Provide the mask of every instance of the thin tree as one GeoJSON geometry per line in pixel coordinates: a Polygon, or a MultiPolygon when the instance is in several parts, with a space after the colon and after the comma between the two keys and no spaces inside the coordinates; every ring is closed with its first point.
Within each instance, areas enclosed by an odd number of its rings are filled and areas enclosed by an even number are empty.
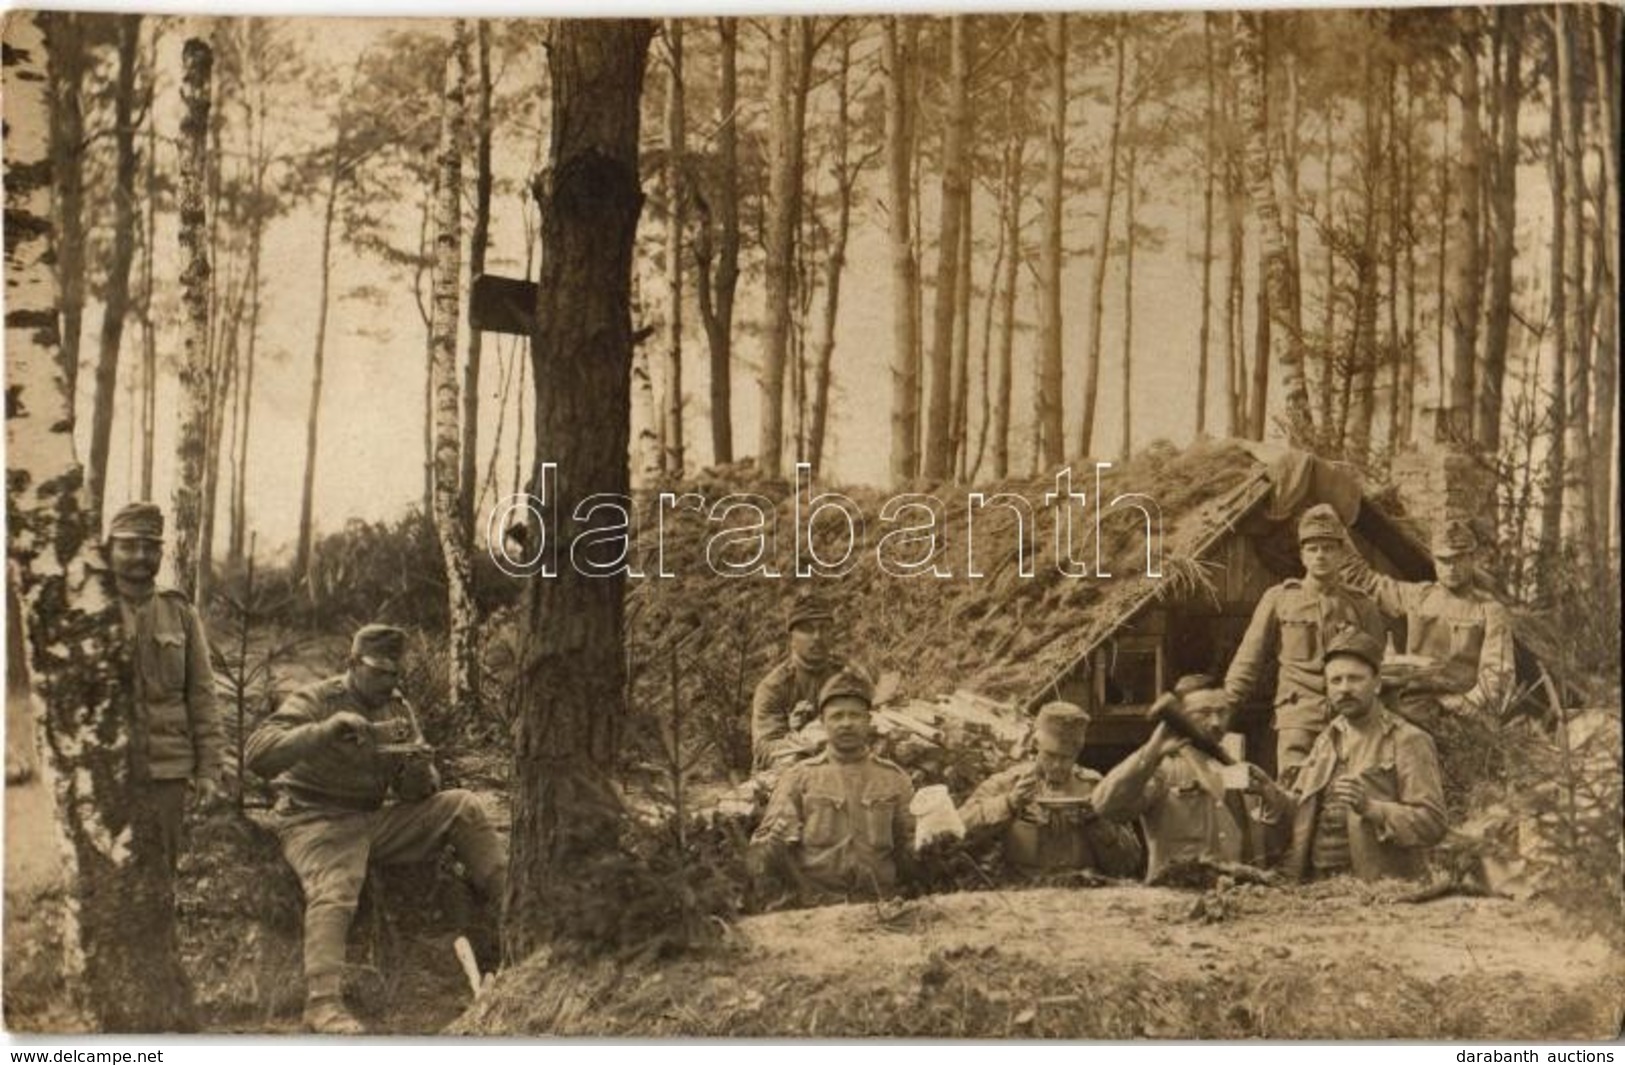
{"type": "Polygon", "coordinates": [[[884,81],[885,137],[889,200],[887,205],[892,288],[892,379],[890,477],[895,484],[915,478],[919,468],[919,404],[920,358],[915,303],[918,281],[918,263],[914,245],[912,165],[913,118],[909,89],[912,68],[911,29],[900,16],[884,17],[882,59],[886,76],[884,81]]]}
{"type": "Polygon", "coordinates": [[[704,195],[694,197],[699,221],[693,244],[698,269],[697,295],[709,351],[710,399],[713,461],[721,465],[733,462],[733,439],[731,421],[731,359],[734,298],[739,276],[740,225],[739,200],[737,65],[738,21],[730,18],[716,19],[719,42],[719,72],[717,154],[718,176],[714,214],[717,227],[716,267],[713,275],[712,206],[704,195]]]}
{"type": "Polygon", "coordinates": [[[1062,413],[1062,303],[1061,298],[1064,177],[1066,138],[1067,87],[1066,76],[1067,26],[1064,12],[1045,14],[1045,45],[1049,78],[1045,136],[1045,153],[1039,276],[1039,317],[1038,388],[1035,398],[1041,454],[1036,460],[1049,467],[1061,464],[1065,454],[1062,413]]]}
{"type": "Polygon", "coordinates": [[[53,168],[49,143],[45,37],[40,12],[15,12],[7,19],[4,54],[4,201],[6,297],[7,503],[9,572],[22,607],[29,670],[54,772],[58,813],[70,847],[72,904],[63,917],[68,945],[65,986],[103,1032],[173,1032],[191,1028],[189,992],[179,960],[173,893],[155,804],[142,800],[135,753],[145,747],[130,658],[121,634],[118,602],[74,448],[68,380],[61,372],[61,340],[52,212],[53,168]]]}
{"type": "Polygon", "coordinates": [[[665,402],[662,467],[668,476],[681,478],[685,462],[682,378],[683,295],[684,236],[686,223],[685,184],[686,121],[684,82],[683,20],[667,19],[664,26],[667,66],[664,179],[667,202],[665,257],[665,282],[667,311],[665,322],[664,371],[665,402]]]}
{"type": "Polygon", "coordinates": [[[1195,403],[1195,432],[1198,437],[1205,435],[1207,428],[1207,398],[1210,361],[1215,212],[1214,203],[1219,165],[1217,150],[1217,95],[1212,25],[1213,13],[1203,13],[1204,96],[1204,134],[1202,192],[1202,232],[1200,318],[1198,333],[1198,370],[1195,403]]]}
{"type": "Polygon", "coordinates": [[[1513,269],[1516,250],[1516,181],[1519,147],[1519,113],[1522,90],[1521,57],[1524,12],[1518,7],[1500,7],[1494,12],[1498,37],[1505,47],[1498,95],[1494,105],[1499,125],[1490,175],[1490,277],[1481,373],[1478,377],[1477,411],[1474,420],[1478,440],[1491,455],[1499,450],[1504,386],[1513,309],[1513,269]]]}
{"type": "MultiPolygon", "coordinates": [[[[1025,138],[1013,131],[1004,151],[1004,174],[1000,221],[1006,250],[1000,287],[1000,317],[998,347],[998,365],[992,410],[992,477],[1001,481],[1010,474],[1011,407],[1013,384],[1013,357],[1018,268],[1023,258],[1021,238],[1022,173],[1025,138]]],[[[1012,84],[1009,114],[1014,115],[1018,91],[1012,84]]]]}
{"type": "Polygon", "coordinates": [[[768,476],[776,476],[782,465],[786,360],[789,353],[796,237],[801,214],[806,91],[810,44],[809,28],[804,17],[771,19],[769,65],[769,181],[764,290],[764,341],[759,379],[760,411],[758,466],[768,476]]]}
{"type": "Polygon", "coordinates": [[[1125,112],[1125,73],[1126,31],[1124,16],[1119,15],[1112,18],[1114,71],[1111,120],[1106,149],[1106,163],[1102,175],[1103,202],[1099,212],[1089,284],[1089,325],[1083,370],[1081,416],[1077,454],[1084,456],[1092,454],[1094,420],[1097,402],[1099,373],[1103,355],[1104,288],[1111,255],[1111,238],[1122,123],[1125,112]]]}
{"type": "MultiPolygon", "coordinates": [[[[1452,342],[1447,403],[1465,431],[1470,428],[1476,399],[1477,345],[1482,296],[1482,263],[1480,247],[1481,162],[1482,146],[1478,53],[1479,21],[1473,8],[1455,12],[1461,24],[1459,40],[1455,47],[1457,88],[1460,104],[1459,139],[1455,154],[1454,188],[1457,193],[1454,223],[1456,257],[1453,264],[1450,303],[1452,342]]],[[[1475,430],[1472,437],[1481,439],[1475,430]]]]}
{"type": "Polygon", "coordinates": [[[958,287],[961,234],[965,218],[964,203],[970,194],[970,177],[967,162],[969,111],[970,37],[964,14],[948,18],[949,46],[948,98],[944,117],[935,298],[928,369],[929,381],[923,475],[937,482],[952,474],[953,368],[952,363],[959,294],[958,287]]]}
{"type": "MultiPolygon", "coordinates": [[[[84,160],[86,144],[83,108],[83,93],[87,63],[83,15],[71,12],[50,12],[46,17],[50,103],[51,135],[51,154],[57,181],[53,203],[56,232],[56,263],[61,321],[59,356],[70,397],[77,397],[85,282],[84,160]]],[[[76,418],[76,403],[69,403],[68,420],[76,418]]]]}
{"type": "MultiPolygon", "coordinates": [[[[474,212],[469,247],[469,278],[484,274],[490,236],[491,201],[494,185],[492,162],[493,117],[492,112],[493,80],[491,61],[490,21],[480,18],[476,24],[477,78],[474,136],[475,187],[474,212]]],[[[477,492],[478,427],[480,404],[480,385],[483,356],[483,330],[469,329],[467,337],[463,372],[459,484],[461,493],[459,503],[464,542],[472,546],[475,536],[475,503],[477,492]]]]}
{"type": "Polygon", "coordinates": [[[173,494],[174,565],[178,586],[189,595],[196,591],[199,573],[202,492],[210,418],[208,351],[208,296],[211,268],[208,256],[204,192],[213,52],[201,38],[189,38],[183,46],[181,191],[180,212],[180,244],[184,266],[181,278],[185,316],[184,353],[180,377],[184,408],[177,445],[178,474],[173,494]]]}
{"type": "Polygon", "coordinates": [[[1568,288],[1565,275],[1568,259],[1567,241],[1582,239],[1580,233],[1569,234],[1569,165],[1564,148],[1567,120],[1569,80],[1559,57],[1566,55],[1563,9],[1559,5],[1550,11],[1546,20],[1551,40],[1551,61],[1548,65],[1551,105],[1547,163],[1552,197],[1551,276],[1549,315],[1553,339],[1552,399],[1549,413],[1550,439],[1547,450],[1541,506],[1535,582],[1538,596],[1548,600],[1557,593],[1562,559],[1562,536],[1564,493],[1567,478],[1566,425],[1569,402],[1569,327],[1568,288]]]}
{"type": "Polygon", "coordinates": [[[1564,157],[1567,186],[1566,206],[1568,239],[1562,274],[1567,314],[1566,339],[1569,346],[1567,392],[1568,409],[1563,423],[1567,438],[1565,449],[1564,523],[1574,541],[1589,558],[1596,545],[1596,519],[1590,493],[1593,482],[1590,421],[1591,356],[1585,270],[1586,236],[1585,215],[1586,185],[1582,144],[1584,121],[1583,76],[1576,58],[1578,9],[1559,6],[1555,15],[1557,22],[1555,64],[1562,91],[1563,122],[1560,147],[1564,157]]]}
{"type": "MultiPolygon", "coordinates": [[[[630,406],[627,384],[631,354],[630,281],[634,241],[642,197],[638,177],[639,101],[653,24],[647,20],[567,19],[553,23],[548,56],[552,85],[549,165],[536,185],[541,211],[542,261],[533,351],[537,382],[570,382],[571,386],[537,388],[534,486],[567,543],[580,534],[576,504],[595,493],[627,495],[630,406]]],[[[550,542],[548,557],[558,563],[556,578],[530,581],[525,685],[530,696],[520,710],[515,739],[511,871],[503,934],[504,955],[512,962],[524,958],[554,934],[574,892],[594,890],[577,880],[592,858],[616,847],[621,807],[608,778],[617,760],[627,695],[624,646],[625,572],[585,575],[550,542]]]]}

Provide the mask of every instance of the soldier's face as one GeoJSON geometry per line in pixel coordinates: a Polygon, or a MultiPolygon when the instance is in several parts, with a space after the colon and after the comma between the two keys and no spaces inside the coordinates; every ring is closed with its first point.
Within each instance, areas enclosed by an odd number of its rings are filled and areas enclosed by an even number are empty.
{"type": "Polygon", "coordinates": [[[1300,550],[1301,558],[1307,573],[1316,578],[1327,578],[1335,575],[1343,559],[1343,546],[1339,541],[1328,539],[1311,539],[1302,544],[1300,550]]]}
{"type": "Polygon", "coordinates": [[[1439,584],[1453,592],[1463,591],[1470,583],[1473,571],[1472,558],[1470,552],[1446,558],[1435,558],[1435,566],[1439,584]]]}
{"type": "Polygon", "coordinates": [[[352,682],[357,693],[365,700],[373,704],[381,703],[390,697],[398,685],[400,675],[399,670],[370,665],[359,659],[354,659],[351,665],[352,682]]]}
{"type": "Polygon", "coordinates": [[[861,752],[869,744],[871,723],[869,705],[859,698],[846,696],[836,696],[825,703],[822,713],[822,720],[830,746],[837,752],[847,754],[861,752]]]}
{"type": "Polygon", "coordinates": [[[1053,786],[1057,786],[1065,782],[1076,762],[1078,750],[1045,744],[1041,744],[1037,752],[1035,761],[1038,774],[1045,782],[1053,786]]]}
{"type": "Polygon", "coordinates": [[[163,546],[161,541],[142,538],[119,538],[111,541],[111,566],[116,577],[127,582],[144,583],[154,580],[162,560],[163,546]]]}
{"type": "Polygon", "coordinates": [[[1325,664],[1325,675],[1328,701],[1336,714],[1353,719],[1363,718],[1375,705],[1380,686],[1380,675],[1364,660],[1341,654],[1325,664]]]}
{"type": "Polygon", "coordinates": [[[817,662],[827,657],[829,649],[829,625],[827,621],[814,619],[799,622],[790,630],[790,640],[793,653],[804,661],[817,662]]]}

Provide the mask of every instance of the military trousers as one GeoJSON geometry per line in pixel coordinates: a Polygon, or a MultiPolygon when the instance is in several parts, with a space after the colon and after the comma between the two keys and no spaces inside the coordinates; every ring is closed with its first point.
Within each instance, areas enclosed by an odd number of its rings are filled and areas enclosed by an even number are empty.
{"type": "Polygon", "coordinates": [[[305,896],[305,970],[311,996],[337,992],[337,981],[344,965],[346,936],[365,881],[368,864],[408,864],[432,860],[448,842],[467,868],[474,887],[493,901],[500,902],[507,871],[506,845],[491,824],[479,799],[469,791],[456,789],[438,792],[421,801],[394,804],[369,812],[300,809],[283,813],[277,826],[285,858],[299,877],[305,896]]]}

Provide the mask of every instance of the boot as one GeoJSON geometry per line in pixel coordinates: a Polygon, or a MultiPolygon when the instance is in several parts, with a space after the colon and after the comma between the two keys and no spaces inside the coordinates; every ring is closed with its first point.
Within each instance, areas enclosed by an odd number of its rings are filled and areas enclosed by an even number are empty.
{"type": "Polygon", "coordinates": [[[350,910],[332,907],[317,907],[307,911],[305,923],[305,958],[307,1001],[303,1017],[304,1026],[313,1033],[331,1035],[363,1035],[367,1029],[348,1011],[343,999],[342,977],[346,954],[347,935],[353,914],[350,910]]]}

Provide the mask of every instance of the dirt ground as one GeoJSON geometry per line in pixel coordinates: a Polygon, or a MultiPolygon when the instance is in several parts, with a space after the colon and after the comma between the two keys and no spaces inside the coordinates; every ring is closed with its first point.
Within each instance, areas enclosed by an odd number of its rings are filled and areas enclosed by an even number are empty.
{"type": "Polygon", "coordinates": [[[1625,958],[1601,939],[1573,937],[1561,915],[1543,905],[1454,896],[1422,904],[1399,903],[1392,887],[1335,883],[1279,888],[1244,886],[1204,893],[1128,886],[947,895],[900,903],[843,906],[751,917],[735,926],[724,948],[673,962],[571,966],[533,962],[505,975],[452,1030],[472,1034],[506,1034],[868,1037],[1604,1039],[1618,1034],[1625,995],[1625,958]]]}

